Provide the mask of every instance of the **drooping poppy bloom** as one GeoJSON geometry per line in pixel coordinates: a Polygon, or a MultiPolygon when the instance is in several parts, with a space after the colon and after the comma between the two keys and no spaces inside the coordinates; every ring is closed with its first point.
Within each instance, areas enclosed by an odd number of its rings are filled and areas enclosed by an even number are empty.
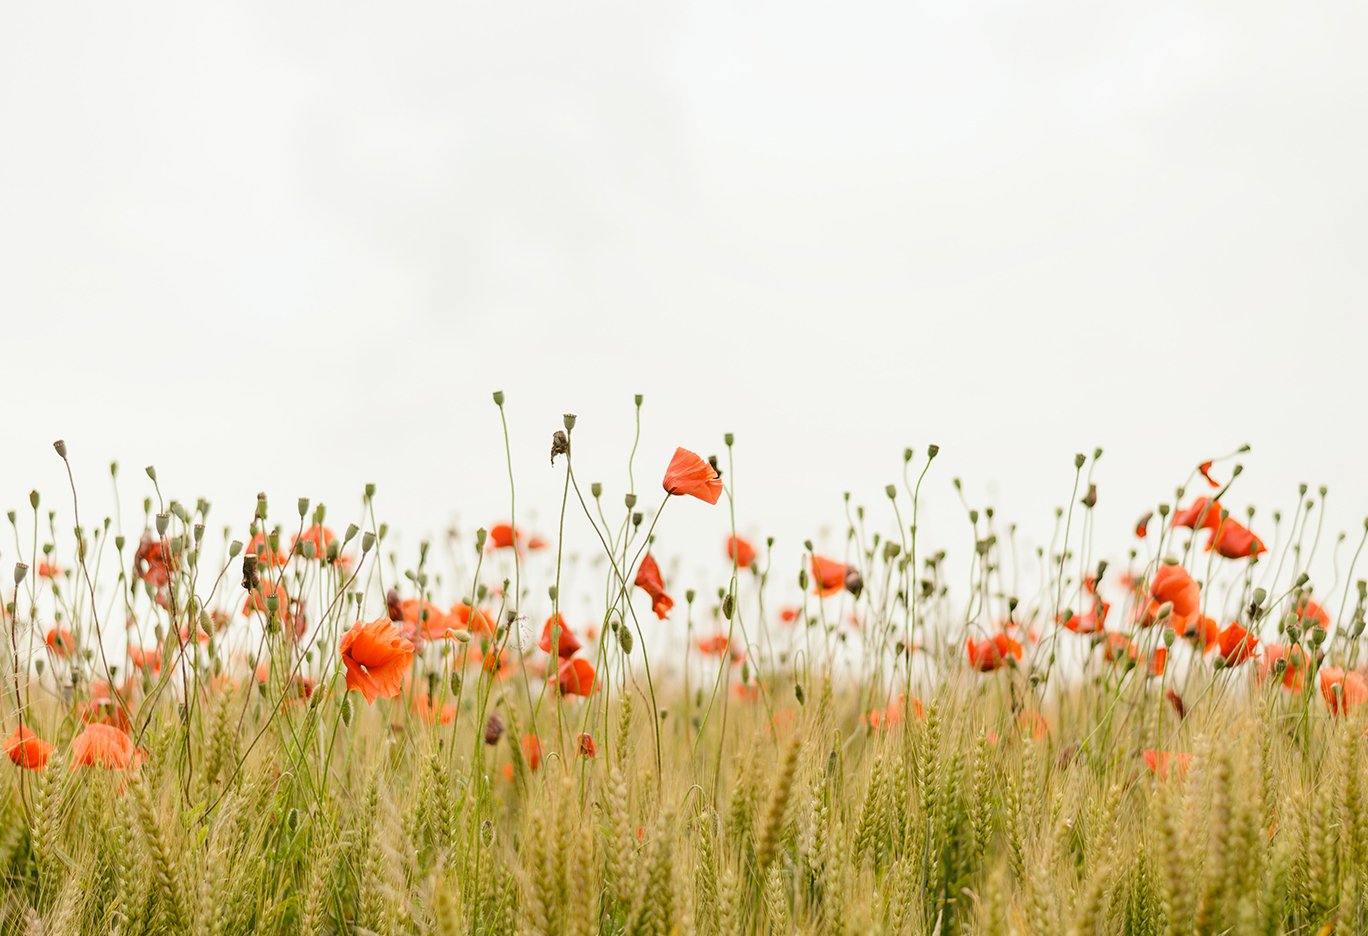
{"type": "Polygon", "coordinates": [[[1021,660],[1023,652],[1022,645],[1004,633],[1000,633],[979,641],[969,637],[965,643],[969,665],[980,672],[991,672],[1005,665],[1011,660],[1021,660]]]}
{"type": "Polygon", "coordinates": [[[565,622],[562,615],[557,613],[552,615],[546,620],[539,644],[540,649],[549,654],[552,650],[553,630],[558,630],[556,641],[556,655],[563,659],[567,659],[573,656],[581,648],[582,644],[565,622]]]}
{"type": "Polygon", "coordinates": [[[557,676],[557,685],[561,695],[577,695],[587,697],[595,690],[595,671],[592,665],[585,659],[576,657],[568,660],[561,664],[557,676]]]}
{"type": "Polygon", "coordinates": [[[675,602],[667,595],[659,567],[652,555],[648,553],[641,562],[634,581],[634,585],[643,589],[652,598],[652,609],[659,619],[665,619],[675,602]]]}
{"type": "Polygon", "coordinates": [[[369,705],[378,697],[393,698],[401,692],[404,677],[414,654],[413,644],[403,636],[400,628],[387,618],[380,618],[371,622],[356,622],[340,639],[339,648],[346,671],[347,689],[360,691],[369,705]]]}
{"type": "Polygon", "coordinates": [[[1163,563],[1157,569],[1150,583],[1150,591],[1151,603],[1149,612],[1142,623],[1153,623],[1157,615],[1159,606],[1165,603],[1171,603],[1173,615],[1185,617],[1196,613],[1200,606],[1200,588],[1184,567],[1177,564],[1163,563]]]}
{"type": "Polygon", "coordinates": [[[39,562],[37,571],[37,575],[41,578],[52,580],[60,576],[63,570],[56,563],[45,560],[39,562]]]}
{"type": "Polygon", "coordinates": [[[1160,780],[1167,780],[1170,775],[1181,776],[1190,766],[1194,756],[1190,753],[1184,752],[1174,752],[1152,749],[1147,749],[1142,752],[1143,760],[1151,772],[1160,780]]]}
{"type": "Polygon", "coordinates": [[[132,738],[119,728],[104,723],[90,723],[71,742],[72,767],[100,767],[121,770],[137,765],[140,759],[132,738]]]}
{"type": "Polygon", "coordinates": [[[1210,536],[1204,549],[1209,552],[1214,551],[1225,558],[1232,559],[1240,559],[1253,558],[1267,551],[1260,538],[1247,528],[1231,518],[1226,518],[1210,536]]]}
{"type": "Polygon", "coordinates": [[[755,563],[757,553],[753,545],[743,538],[735,536],[729,536],[726,541],[726,556],[734,561],[739,568],[749,568],[755,563]]]}
{"type": "Polygon", "coordinates": [[[595,742],[591,734],[586,733],[580,733],[577,738],[577,748],[579,755],[587,759],[595,759],[597,751],[595,742]]]}
{"type": "Polygon", "coordinates": [[[57,626],[48,630],[45,636],[45,643],[54,655],[60,658],[67,658],[75,649],[75,643],[74,636],[70,630],[57,626]]]}
{"type": "Polygon", "coordinates": [[[5,752],[13,763],[20,767],[30,770],[41,770],[46,767],[54,747],[42,738],[26,725],[17,727],[4,744],[5,752]]]}
{"type": "Polygon", "coordinates": [[[1164,675],[1166,669],[1168,650],[1167,646],[1158,646],[1150,653],[1148,663],[1148,672],[1151,677],[1159,677],[1164,675]]]}
{"type": "Polygon", "coordinates": [[[1104,659],[1113,663],[1125,658],[1138,662],[1139,656],[1139,648],[1128,635],[1117,632],[1109,632],[1102,635],[1102,643],[1104,659]]]}
{"type": "Polygon", "coordinates": [[[1186,616],[1174,615],[1170,620],[1176,634],[1190,642],[1203,653],[1209,652],[1217,643],[1220,632],[1220,625],[1213,619],[1199,613],[1186,616]]]}
{"type": "Polygon", "coordinates": [[[1284,690],[1298,693],[1303,690],[1309,661],[1301,646],[1296,644],[1289,645],[1274,643],[1263,644],[1258,666],[1259,681],[1266,681],[1271,677],[1279,677],[1284,690]]]}
{"type": "Polygon", "coordinates": [[[1236,622],[1233,622],[1220,632],[1218,639],[1220,655],[1227,666],[1237,666],[1253,658],[1260,642],[1256,636],[1236,622]]]}
{"type": "Polygon", "coordinates": [[[1362,673],[1353,670],[1347,671],[1338,667],[1323,667],[1319,674],[1320,691],[1330,712],[1337,715],[1346,715],[1368,701],[1368,681],[1362,673]]]}
{"type": "Polygon", "coordinates": [[[663,481],[663,488],[669,495],[687,495],[695,497],[709,504],[716,504],[723,491],[723,484],[717,471],[706,461],[696,454],[682,448],[677,448],[666,470],[663,481]]]}
{"type": "Polygon", "coordinates": [[[452,606],[448,619],[449,623],[453,628],[466,630],[477,634],[494,635],[494,627],[488,616],[481,609],[474,609],[467,603],[458,603],[452,606]]]}
{"type": "Polygon", "coordinates": [[[848,569],[844,563],[814,554],[811,559],[811,570],[817,594],[824,597],[836,594],[844,588],[848,569]]]}
{"type": "Polygon", "coordinates": [[[1222,508],[1219,503],[1206,497],[1197,497],[1188,507],[1175,512],[1172,521],[1173,527],[1183,527],[1195,530],[1200,529],[1214,530],[1220,525],[1222,508]]]}
{"type": "Polygon", "coordinates": [[[271,548],[269,539],[264,531],[254,534],[245,550],[246,554],[255,555],[260,566],[284,566],[288,561],[288,556],[282,552],[271,548]]]}
{"type": "Polygon", "coordinates": [[[1137,520],[1134,531],[1136,537],[1142,539],[1147,537],[1149,524],[1153,516],[1153,511],[1149,511],[1144,514],[1137,520]]]}
{"type": "Polygon", "coordinates": [[[1317,625],[1325,629],[1330,629],[1332,621],[1329,612],[1321,605],[1308,597],[1300,599],[1295,610],[1299,621],[1302,627],[1317,625]]]}
{"type": "Polygon", "coordinates": [[[331,530],[320,524],[313,524],[300,533],[292,537],[291,546],[292,553],[303,544],[311,545],[313,549],[313,558],[321,560],[326,559],[329,547],[335,542],[336,538],[331,530]]]}

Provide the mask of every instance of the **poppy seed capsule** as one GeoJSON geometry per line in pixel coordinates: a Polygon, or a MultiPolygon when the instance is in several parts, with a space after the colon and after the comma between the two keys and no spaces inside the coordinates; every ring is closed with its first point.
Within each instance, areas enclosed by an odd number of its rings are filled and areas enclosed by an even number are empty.
{"type": "Polygon", "coordinates": [[[21,562],[17,562],[14,567],[14,583],[17,585],[23,582],[26,577],[29,567],[21,562]]]}
{"type": "Polygon", "coordinates": [[[573,431],[577,418],[575,414],[565,413],[567,414],[563,414],[563,424],[567,432],[573,431]]]}
{"type": "Polygon", "coordinates": [[[499,391],[494,391],[492,395],[493,401],[496,406],[502,407],[505,400],[505,393],[501,390],[499,391]]]}
{"type": "Polygon", "coordinates": [[[489,715],[484,728],[483,738],[486,745],[492,746],[497,745],[505,730],[505,726],[503,720],[497,712],[494,712],[489,715]]]}
{"type": "Polygon", "coordinates": [[[590,488],[592,497],[598,499],[602,493],[602,482],[592,482],[590,488]]]}

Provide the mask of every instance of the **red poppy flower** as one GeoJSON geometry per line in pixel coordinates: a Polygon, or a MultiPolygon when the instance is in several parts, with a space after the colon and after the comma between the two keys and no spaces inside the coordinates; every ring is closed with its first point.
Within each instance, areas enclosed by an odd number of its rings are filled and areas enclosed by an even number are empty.
{"type": "Polygon", "coordinates": [[[1134,532],[1136,537],[1142,539],[1147,537],[1149,524],[1153,516],[1153,510],[1142,515],[1136,523],[1134,532]]]}
{"type": "Polygon", "coordinates": [[[542,759],[542,748],[539,738],[536,734],[529,733],[522,738],[522,746],[525,759],[530,769],[534,772],[540,768],[542,759]]]}
{"type": "Polygon", "coordinates": [[[652,598],[652,609],[659,619],[665,619],[675,602],[665,593],[665,588],[658,564],[649,553],[642,560],[634,581],[635,586],[643,589],[652,598]]]}
{"type": "Polygon", "coordinates": [[[410,640],[424,639],[431,640],[442,639],[452,627],[447,615],[436,605],[430,602],[416,599],[407,599],[400,602],[398,608],[404,636],[410,640]]]}
{"type": "Polygon", "coordinates": [[[592,759],[596,757],[596,745],[592,736],[587,733],[580,733],[577,738],[577,747],[579,754],[587,759],[592,759]]]}
{"type": "Polygon", "coordinates": [[[756,550],[747,540],[734,536],[729,536],[726,541],[726,553],[728,558],[734,560],[737,566],[741,568],[749,568],[754,564],[756,557],[756,550]]]}
{"type": "Polygon", "coordinates": [[[150,532],[144,532],[134,556],[133,563],[134,573],[145,582],[157,588],[162,588],[169,583],[171,567],[167,550],[161,541],[153,538],[150,532]]]}
{"type": "Polygon", "coordinates": [[[41,738],[27,726],[19,726],[5,742],[5,752],[13,763],[23,768],[31,770],[41,770],[46,767],[54,747],[41,738]]]}
{"type": "Polygon", "coordinates": [[[463,603],[456,603],[450,611],[449,621],[454,629],[462,629],[478,634],[493,635],[494,629],[492,622],[484,612],[478,609],[472,609],[470,605],[463,603]]]}
{"type": "Polygon", "coordinates": [[[1219,635],[1218,644],[1221,657],[1228,666],[1237,666],[1253,658],[1259,644],[1258,638],[1236,622],[1231,622],[1219,635]]]}
{"type": "Polygon", "coordinates": [[[1150,676],[1157,677],[1164,675],[1166,668],[1168,649],[1164,646],[1159,646],[1153,650],[1149,657],[1148,670],[1150,676]]]}
{"type": "Polygon", "coordinates": [[[1143,759],[1150,771],[1161,780],[1167,779],[1171,774],[1177,776],[1186,772],[1193,759],[1193,754],[1184,752],[1173,752],[1151,749],[1147,749],[1142,752],[1143,759]]]}
{"type": "Polygon", "coordinates": [[[1283,688],[1292,692],[1301,692],[1305,686],[1305,678],[1308,667],[1307,655],[1298,644],[1291,645],[1270,643],[1263,646],[1258,666],[1258,673],[1261,681],[1265,681],[1275,674],[1279,663],[1283,665],[1281,680],[1283,688]]]}
{"type": "Polygon", "coordinates": [[[1126,656],[1134,661],[1138,661],[1139,653],[1138,647],[1130,637],[1124,634],[1116,632],[1111,632],[1104,634],[1102,642],[1104,659],[1110,662],[1115,662],[1126,656]]]}
{"type": "Polygon", "coordinates": [[[545,653],[552,653],[552,633],[554,629],[559,628],[558,632],[556,654],[563,659],[567,659],[573,656],[581,647],[581,643],[565,622],[563,616],[558,613],[549,617],[545,623],[539,646],[545,653]]]}
{"type": "Polygon", "coordinates": [[[576,657],[562,663],[557,674],[557,685],[562,695],[577,695],[586,697],[592,693],[595,687],[595,671],[592,665],[585,659],[576,657]]]}
{"type": "Polygon", "coordinates": [[[56,656],[64,658],[70,655],[75,649],[74,635],[68,629],[55,626],[49,629],[45,637],[45,643],[56,656]]]}
{"type": "Polygon", "coordinates": [[[1240,559],[1251,558],[1266,552],[1266,548],[1260,538],[1241,524],[1227,517],[1211,535],[1207,542],[1205,549],[1209,552],[1214,551],[1227,559],[1240,559]]]}
{"type": "Polygon", "coordinates": [[[990,672],[1004,666],[1010,659],[1021,660],[1023,651],[1022,645],[1005,634],[1000,633],[980,641],[970,637],[966,642],[966,650],[970,666],[981,672],[990,672]]]}
{"type": "Polygon", "coordinates": [[[792,624],[797,620],[801,613],[801,608],[794,606],[786,606],[780,610],[779,615],[781,622],[788,624],[792,624]]]}
{"type": "Polygon", "coordinates": [[[414,651],[413,644],[403,636],[401,630],[386,617],[370,622],[356,622],[340,639],[339,648],[346,671],[347,689],[360,691],[370,705],[379,697],[393,698],[400,693],[405,675],[412,660],[414,651]]]}
{"type": "Polygon", "coordinates": [[[717,471],[706,461],[694,453],[682,448],[677,448],[666,470],[663,481],[663,488],[668,494],[693,496],[709,504],[716,504],[723,491],[723,484],[717,471]]]}
{"type": "Polygon", "coordinates": [[[816,591],[820,596],[825,597],[835,594],[844,588],[848,567],[843,563],[814,554],[811,559],[811,569],[816,591]]]}
{"type": "Polygon", "coordinates": [[[451,724],[454,720],[456,712],[456,706],[454,701],[446,701],[439,708],[432,702],[429,694],[425,691],[417,691],[413,697],[413,706],[416,716],[429,723],[451,724]]]}
{"type": "Polygon", "coordinates": [[[1190,641],[1204,653],[1208,652],[1217,644],[1221,628],[1213,618],[1198,614],[1193,614],[1185,617],[1175,615],[1170,620],[1176,634],[1190,641]]]}
{"type": "Polygon", "coordinates": [[[1330,615],[1324,607],[1310,598],[1303,598],[1298,603],[1296,611],[1300,623],[1303,627],[1318,625],[1328,630],[1332,623],[1330,615]]]}
{"type": "Polygon", "coordinates": [[[1073,614],[1064,620],[1061,612],[1061,623],[1066,629],[1078,634],[1088,634],[1100,632],[1104,629],[1105,622],[1111,607],[1110,603],[1104,602],[1099,599],[1094,602],[1093,608],[1083,615],[1073,614]]]}
{"type": "Polygon", "coordinates": [[[1150,584],[1151,607],[1150,618],[1146,623],[1153,623],[1153,617],[1157,614],[1158,605],[1167,602],[1172,604],[1172,614],[1186,617],[1198,612],[1200,604],[1200,588],[1182,565],[1164,563],[1159,566],[1150,584]]]}
{"type": "Polygon", "coordinates": [[[61,575],[62,569],[55,563],[44,560],[39,562],[37,572],[38,576],[45,579],[54,579],[61,575]]]}
{"type": "Polygon", "coordinates": [[[1193,529],[1215,530],[1220,523],[1222,509],[1219,503],[1205,497],[1198,497],[1187,508],[1179,510],[1173,515],[1172,526],[1193,529]]]}
{"type": "Polygon", "coordinates": [[[162,664],[162,656],[159,647],[144,648],[130,643],[128,647],[128,655],[132,666],[139,669],[146,669],[152,672],[160,672],[162,664]]]}
{"type": "Polygon", "coordinates": [[[249,591],[244,603],[243,614],[249,616],[254,612],[266,615],[268,610],[268,599],[274,596],[277,600],[277,613],[283,622],[290,623],[293,619],[290,604],[290,596],[282,578],[278,583],[263,575],[259,580],[257,586],[249,591]]]}
{"type": "Polygon", "coordinates": [[[140,759],[132,739],[128,734],[116,727],[101,723],[91,723],[71,742],[72,767],[99,767],[122,770],[137,765],[140,759]]]}
{"type": "Polygon", "coordinates": [[[1320,690],[1330,712],[1339,715],[1346,715],[1368,701],[1368,683],[1363,674],[1357,671],[1347,671],[1338,667],[1323,667],[1319,674],[1320,690]]]}
{"type": "Polygon", "coordinates": [[[491,648],[485,652],[481,662],[483,671],[491,674],[496,680],[505,680],[511,676],[514,668],[506,650],[497,651],[491,648]]]}
{"type": "Polygon", "coordinates": [[[1207,482],[1211,488],[1216,489],[1221,488],[1221,483],[1214,478],[1210,472],[1213,465],[1213,460],[1207,460],[1198,465],[1198,471],[1207,482]]]}
{"type": "Polygon", "coordinates": [[[520,531],[516,531],[512,525],[507,523],[499,523],[492,526],[488,532],[488,538],[491,548],[498,549],[505,549],[514,548],[521,537],[520,531]]]}

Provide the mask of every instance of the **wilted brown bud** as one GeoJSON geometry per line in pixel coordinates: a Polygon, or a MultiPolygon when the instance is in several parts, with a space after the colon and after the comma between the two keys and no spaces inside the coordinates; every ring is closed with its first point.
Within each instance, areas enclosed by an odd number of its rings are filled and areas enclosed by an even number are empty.
{"type": "Polygon", "coordinates": [[[257,555],[248,552],[243,558],[243,574],[242,587],[249,591],[258,588],[259,584],[257,569],[257,555]]]}
{"type": "Polygon", "coordinates": [[[862,591],[864,585],[861,573],[853,567],[849,567],[845,575],[844,586],[847,591],[853,596],[858,598],[862,591]]]}
{"type": "Polygon", "coordinates": [[[391,588],[386,595],[386,606],[389,619],[396,622],[402,621],[403,617],[401,606],[401,600],[397,589],[391,588]]]}
{"type": "Polygon", "coordinates": [[[552,465],[558,455],[569,453],[569,440],[565,431],[561,430],[557,430],[553,435],[550,457],[552,465]]]}
{"type": "Polygon", "coordinates": [[[483,737],[486,744],[490,746],[494,746],[498,743],[505,731],[505,726],[503,720],[497,712],[494,712],[489,715],[485,725],[483,737]]]}

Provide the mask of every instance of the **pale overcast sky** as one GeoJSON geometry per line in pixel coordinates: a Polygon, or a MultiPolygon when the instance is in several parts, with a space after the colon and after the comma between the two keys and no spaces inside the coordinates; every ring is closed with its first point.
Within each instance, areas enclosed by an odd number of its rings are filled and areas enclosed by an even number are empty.
{"type": "MultiPolygon", "coordinates": [[[[65,507],[52,438],[66,437],[92,514],[108,509],[106,461],[123,461],[130,506],[145,490],[140,467],[155,462],[169,494],[214,499],[219,520],[245,521],[261,488],[287,513],[300,493],[329,501],[343,527],[363,482],[379,483],[381,512],[409,537],[506,516],[501,442],[490,390],[506,389],[525,504],[550,527],[560,483],[545,454],[563,410],[579,413],[578,472],[622,495],[634,392],[647,395],[639,483],[652,491],[676,443],[707,453],[737,433],[740,527],[790,544],[840,523],[843,489],[883,512],[882,485],[898,477],[904,445],[944,447],[929,489],[949,547],[967,549],[949,477],[1041,539],[1070,489],[1073,452],[1103,445],[1098,534],[1123,550],[1132,520],[1204,458],[1252,442],[1232,504],[1290,507],[1298,481],[1331,486],[1332,524],[1356,532],[1367,509],[1364,364],[1368,340],[1368,7],[1350,2],[963,2],[835,5],[784,3],[9,3],[0,14],[0,364],[5,382],[0,507],[22,507],[32,486],[65,507]]],[[[716,550],[725,514],[694,504],[667,515],[661,538],[716,550]]]]}

